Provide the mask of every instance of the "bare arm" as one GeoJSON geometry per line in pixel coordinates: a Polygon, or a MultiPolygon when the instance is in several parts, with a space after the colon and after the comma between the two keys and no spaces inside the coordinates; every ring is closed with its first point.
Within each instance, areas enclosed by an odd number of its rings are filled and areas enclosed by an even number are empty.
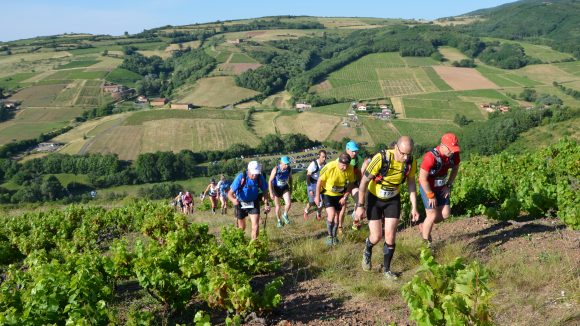
{"type": "Polygon", "coordinates": [[[268,182],[268,187],[269,193],[273,195],[273,182],[275,178],[276,174],[276,170],[277,168],[276,166],[272,169],[268,182]]]}
{"type": "Polygon", "coordinates": [[[415,176],[408,176],[407,179],[409,193],[411,205],[412,205],[411,213],[412,217],[412,221],[415,222],[419,219],[419,214],[417,208],[417,200],[415,176]]]}
{"type": "Polygon", "coordinates": [[[235,206],[239,204],[237,199],[232,188],[228,192],[228,198],[232,203],[235,206]]]}

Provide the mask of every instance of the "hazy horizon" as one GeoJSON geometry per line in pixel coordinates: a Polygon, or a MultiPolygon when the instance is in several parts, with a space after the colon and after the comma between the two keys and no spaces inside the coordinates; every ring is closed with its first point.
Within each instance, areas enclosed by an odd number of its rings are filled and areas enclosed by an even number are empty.
{"type": "Polygon", "coordinates": [[[403,3],[390,4],[384,1],[374,0],[350,1],[340,0],[334,1],[332,5],[304,0],[294,0],[290,6],[280,3],[271,3],[263,4],[264,1],[250,0],[243,3],[222,0],[201,3],[197,1],[177,0],[163,0],[129,1],[119,2],[108,0],[92,3],[83,3],[67,0],[57,0],[50,3],[38,0],[31,0],[3,4],[5,14],[3,18],[4,27],[0,32],[0,41],[4,42],[36,37],[69,33],[80,33],[121,35],[125,32],[132,34],[148,29],[168,25],[174,26],[218,21],[233,20],[280,15],[334,17],[372,17],[376,18],[433,19],[464,14],[476,10],[492,7],[514,1],[504,0],[483,0],[475,2],[458,2],[450,0],[435,2],[427,0],[410,0],[403,3]]]}

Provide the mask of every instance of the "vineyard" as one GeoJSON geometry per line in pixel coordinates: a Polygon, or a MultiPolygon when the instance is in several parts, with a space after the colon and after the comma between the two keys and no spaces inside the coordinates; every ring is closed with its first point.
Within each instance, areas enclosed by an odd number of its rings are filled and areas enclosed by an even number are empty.
{"type": "MultiPolygon", "coordinates": [[[[4,272],[0,286],[0,325],[42,324],[101,325],[122,323],[111,303],[119,298],[119,288],[128,281],[136,282],[163,307],[164,314],[168,316],[190,309],[200,312],[197,317],[202,316],[201,310],[223,311],[228,314],[227,323],[239,324],[240,317],[252,311],[267,311],[277,306],[281,299],[278,290],[282,283],[277,277],[258,288],[249,282],[256,276],[275,270],[278,266],[268,258],[268,241],[264,237],[251,242],[237,229],[223,227],[219,241],[209,231],[207,225],[189,223],[183,215],[175,213],[171,207],[142,202],[110,210],[72,206],[64,210],[33,213],[4,219],[0,234],[0,264],[9,265],[4,272]]],[[[125,317],[128,324],[158,324],[152,312],[147,310],[133,310],[125,317]]]]}

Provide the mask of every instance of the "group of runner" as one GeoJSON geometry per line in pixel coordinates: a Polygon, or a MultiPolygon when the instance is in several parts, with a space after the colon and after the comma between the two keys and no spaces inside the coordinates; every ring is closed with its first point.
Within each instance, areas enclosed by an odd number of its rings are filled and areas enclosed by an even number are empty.
{"type": "MultiPolygon", "coordinates": [[[[417,205],[417,187],[416,182],[417,160],[413,156],[414,142],[409,136],[402,136],[388,148],[366,158],[359,154],[360,149],[355,141],[348,141],[344,152],[337,159],[326,163],[327,151],[319,150],[317,159],[308,165],[306,178],[308,201],[302,216],[307,220],[312,207],[316,213],[316,219],[321,221],[323,207],[326,212],[327,233],[326,244],[330,246],[339,244],[338,236],[342,233],[344,217],[348,209],[348,198],[352,196],[355,203],[353,214],[353,228],[359,229],[363,218],[367,218],[370,233],[365,241],[362,259],[362,270],[369,271],[372,267],[371,262],[373,247],[383,240],[383,272],[386,279],[396,279],[397,275],[390,268],[396,245],[396,232],[401,210],[401,186],[407,181],[410,202],[412,222],[419,222],[420,216],[417,205]]],[[[279,162],[271,171],[267,182],[262,172],[262,165],[256,161],[249,162],[247,170],[238,174],[230,184],[223,175],[219,183],[212,179],[203,194],[209,196],[214,214],[217,207],[217,198],[221,200],[222,214],[226,213],[227,207],[226,196],[234,207],[237,227],[246,230],[246,217],[250,218],[252,239],[258,238],[261,207],[263,203],[265,215],[270,212],[269,199],[274,200],[277,228],[290,223],[288,214],[291,208],[292,178],[291,160],[286,156],[282,156],[279,162]],[[284,199],[284,208],[280,205],[284,199]]],[[[458,137],[451,133],[447,133],[442,136],[440,144],[425,154],[419,169],[419,193],[425,207],[426,217],[418,225],[423,241],[429,247],[433,246],[431,234],[434,225],[450,215],[450,193],[457,174],[460,162],[460,149],[458,137]]]]}

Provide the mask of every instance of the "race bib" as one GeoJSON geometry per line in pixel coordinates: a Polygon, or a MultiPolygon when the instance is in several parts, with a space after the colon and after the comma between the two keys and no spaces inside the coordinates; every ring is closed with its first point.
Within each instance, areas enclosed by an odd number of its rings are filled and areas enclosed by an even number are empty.
{"type": "Polygon", "coordinates": [[[445,186],[447,182],[446,178],[438,178],[434,180],[434,186],[437,187],[441,187],[445,186]]]}
{"type": "Polygon", "coordinates": [[[276,183],[278,187],[283,187],[287,185],[287,180],[277,180],[277,183],[276,183]]]}
{"type": "Polygon", "coordinates": [[[241,209],[250,209],[254,208],[254,202],[252,201],[250,202],[240,201],[240,205],[241,209]]]}
{"type": "Polygon", "coordinates": [[[381,199],[389,199],[395,197],[397,194],[398,196],[399,191],[398,189],[394,189],[384,188],[386,189],[381,188],[378,192],[378,197],[381,199]]]}

